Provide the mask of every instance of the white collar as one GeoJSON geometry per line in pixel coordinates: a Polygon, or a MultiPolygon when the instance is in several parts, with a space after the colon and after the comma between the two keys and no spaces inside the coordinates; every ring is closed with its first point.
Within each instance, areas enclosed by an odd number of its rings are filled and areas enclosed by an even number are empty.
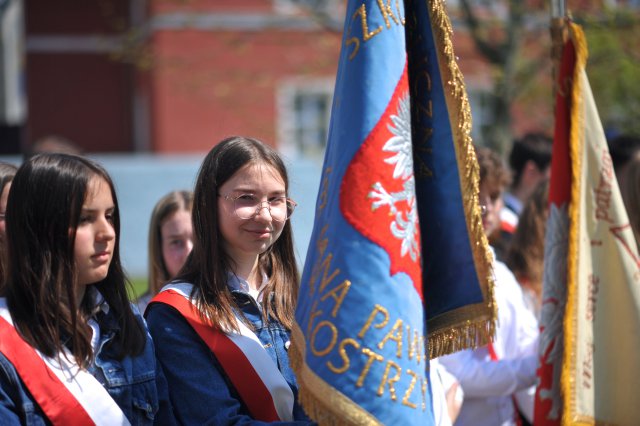
{"type": "Polygon", "coordinates": [[[90,292],[89,295],[92,299],[93,304],[92,315],[87,321],[92,330],[91,346],[95,355],[98,352],[101,335],[100,327],[95,317],[97,313],[101,311],[105,314],[108,314],[110,308],[104,297],[97,288],[91,286],[86,290],[90,292]]]}
{"type": "Polygon", "coordinates": [[[253,298],[257,302],[262,302],[262,291],[268,283],[268,278],[266,274],[262,273],[262,282],[259,288],[256,290],[252,290],[247,280],[244,279],[231,272],[228,272],[228,280],[227,284],[230,289],[238,291],[247,294],[253,298]]]}

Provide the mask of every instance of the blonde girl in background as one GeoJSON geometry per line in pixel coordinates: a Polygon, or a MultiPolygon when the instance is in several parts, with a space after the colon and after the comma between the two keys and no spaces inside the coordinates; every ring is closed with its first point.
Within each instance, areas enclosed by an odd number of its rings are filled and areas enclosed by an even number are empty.
{"type": "Polygon", "coordinates": [[[191,217],[193,202],[193,192],[183,190],[181,191],[172,191],[161,198],[155,205],[151,217],[148,238],[148,250],[149,254],[148,271],[148,291],[137,302],[140,312],[144,311],[151,298],[159,292],[163,285],[175,277],[185,263],[193,247],[193,235],[191,217]]]}

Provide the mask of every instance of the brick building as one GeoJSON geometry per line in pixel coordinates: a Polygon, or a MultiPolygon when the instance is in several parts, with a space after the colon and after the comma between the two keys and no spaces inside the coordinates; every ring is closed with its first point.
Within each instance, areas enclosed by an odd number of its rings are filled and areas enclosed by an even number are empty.
{"type": "MultiPolygon", "coordinates": [[[[24,97],[29,110],[19,127],[22,150],[44,135],[56,134],[72,140],[86,152],[152,152],[163,153],[204,152],[224,136],[235,134],[253,135],[276,145],[287,154],[316,154],[322,151],[326,135],[341,39],[340,30],[321,25],[294,6],[294,0],[65,0],[51,2],[37,0],[0,0],[22,3],[25,27],[24,97]]],[[[456,28],[454,44],[472,103],[475,126],[480,126],[490,120],[483,110],[483,96],[492,89],[491,70],[475,51],[464,29],[456,28]]],[[[517,128],[533,128],[548,124],[548,114],[531,114],[516,107],[514,111],[517,128]]],[[[344,0],[324,0],[325,13],[341,18],[344,14],[344,0]]]]}

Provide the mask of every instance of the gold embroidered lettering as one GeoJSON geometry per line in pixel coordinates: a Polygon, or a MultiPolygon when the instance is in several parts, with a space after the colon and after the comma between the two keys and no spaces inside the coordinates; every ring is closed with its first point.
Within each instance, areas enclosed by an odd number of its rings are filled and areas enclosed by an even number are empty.
{"type": "Polygon", "coordinates": [[[421,359],[420,352],[421,354],[420,343],[420,338],[417,330],[414,330],[414,337],[412,340],[411,336],[410,327],[406,326],[406,331],[408,343],[408,360],[412,360],[415,354],[417,363],[420,364],[421,359]]]}
{"type": "Polygon", "coordinates": [[[433,117],[433,105],[432,100],[429,100],[426,106],[421,103],[417,103],[418,109],[419,112],[423,113],[426,117],[431,118],[433,117]]]}
{"type": "Polygon", "coordinates": [[[411,381],[407,390],[404,395],[402,400],[402,404],[411,408],[417,408],[417,404],[410,402],[409,399],[415,387],[418,377],[418,375],[411,370],[407,368],[407,372],[411,377],[411,381]]]}
{"type": "Polygon", "coordinates": [[[362,353],[368,356],[367,361],[361,373],[356,382],[356,387],[362,387],[364,381],[370,370],[372,364],[374,360],[381,362],[384,360],[384,357],[374,352],[368,348],[363,348],[362,353]]]}
{"type": "Polygon", "coordinates": [[[422,377],[420,378],[421,382],[422,404],[422,411],[426,411],[427,391],[427,383],[426,378],[422,377]]]}
{"type": "Polygon", "coordinates": [[[389,0],[385,6],[384,0],[377,0],[378,6],[384,18],[387,29],[392,28],[389,19],[390,18],[398,25],[400,24],[398,20],[395,16],[391,8],[391,0],[389,0]]]}
{"type": "Polygon", "coordinates": [[[416,173],[418,178],[430,178],[433,176],[433,172],[426,164],[423,160],[418,157],[413,158],[415,159],[413,160],[417,162],[416,173]]]}
{"type": "Polygon", "coordinates": [[[357,341],[351,338],[346,338],[341,341],[339,345],[338,351],[339,355],[343,362],[343,365],[340,367],[336,367],[330,360],[327,363],[328,368],[333,372],[337,374],[341,374],[347,371],[350,367],[350,360],[347,354],[345,349],[347,345],[353,346],[354,348],[359,349],[360,345],[357,341]]]}
{"type": "Polygon", "coordinates": [[[373,37],[378,34],[382,31],[382,25],[375,30],[370,32],[369,31],[367,20],[367,13],[366,8],[363,3],[356,11],[353,16],[352,21],[359,14],[361,18],[362,31],[363,35],[363,39],[365,42],[369,40],[373,37]]]}
{"type": "Polygon", "coordinates": [[[319,204],[317,209],[317,213],[320,213],[326,206],[328,199],[328,189],[329,175],[333,169],[331,167],[327,167],[324,172],[323,176],[322,189],[321,193],[319,197],[319,204]]]}
{"type": "Polygon", "coordinates": [[[345,43],[346,47],[352,44],[356,44],[353,50],[347,59],[351,60],[355,57],[358,51],[359,51],[360,43],[359,39],[356,37],[352,37],[348,39],[347,39],[345,43]]]}
{"type": "Polygon", "coordinates": [[[315,328],[311,337],[310,345],[312,352],[315,356],[321,357],[326,355],[332,350],[336,343],[337,339],[338,331],[336,327],[329,321],[324,320],[319,322],[315,328]],[[326,327],[331,331],[331,338],[329,343],[326,348],[320,350],[316,348],[316,338],[321,328],[326,327]]]}
{"type": "Polygon", "coordinates": [[[361,340],[369,329],[374,319],[379,313],[383,315],[383,321],[373,326],[378,329],[385,327],[389,320],[389,313],[385,308],[380,305],[376,304],[365,324],[357,335],[361,340]]]}
{"type": "Polygon", "coordinates": [[[392,328],[378,344],[378,348],[382,350],[385,344],[388,340],[392,340],[396,342],[397,346],[396,353],[398,358],[402,358],[402,351],[403,329],[403,323],[401,319],[398,319],[392,328]]]}
{"type": "Polygon", "coordinates": [[[392,401],[396,401],[397,399],[396,393],[394,385],[400,378],[401,370],[400,366],[392,360],[388,360],[380,385],[377,392],[377,396],[382,396],[384,392],[385,385],[389,385],[388,386],[392,401]],[[393,377],[389,377],[389,375],[391,368],[395,368],[395,374],[393,377]]]}
{"type": "Polygon", "coordinates": [[[346,295],[349,290],[351,283],[349,280],[345,280],[339,285],[335,287],[322,296],[320,300],[323,301],[329,297],[332,297],[336,302],[336,303],[331,313],[332,317],[336,317],[337,313],[343,302],[346,295]]]}
{"type": "Polygon", "coordinates": [[[328,225],[325,225],[322,229],[316,241],[316,248],[318,251],[318,257],[315,262],[312,269],[311,276],[309,280],[310,295],[315,294],[315,286],[321,267],[327,260],[321,261],[323,258],[328,246],[328,238],[324,238],[328,229],[328,225]]]}
{"type": "Polygon", "coordinates": [[[316,317],[322,315],[323,311],[321,310],[317,310],[318,305],[319,301],[315,300],[312,306],[311,315],[310,315],[307,327],[307,336],[310,336],[313,325],[313,321],[314,321],[316,317]]]}
{"type": "Polygon", "coordinates": [[[333,255],[330,252],[322,263],[322,266],[324,269],[320,285],[320,292],[323,292],[325,288],[335,277],[340,271],[340,269],[336,269],[327,277],[328,270],[329,270],[333,255]]]}
{"type": "Polygon", "coordinates": [[[396,7],[397,13],[400,18],[400,21],[404,27],[406,20],[402,15],[402,12],[400,8],[400,4],[399,0],[396,0],[396,7]]]}
{"type": "Polygon", "coordinates": [[[418,147],[418,151],[427,153],[431,153],[432,149],[429,145],[429,143],[433,134],[433,128],[427,127],[419,127],[420,135],[418,143],[417,142],[418,147]]]}

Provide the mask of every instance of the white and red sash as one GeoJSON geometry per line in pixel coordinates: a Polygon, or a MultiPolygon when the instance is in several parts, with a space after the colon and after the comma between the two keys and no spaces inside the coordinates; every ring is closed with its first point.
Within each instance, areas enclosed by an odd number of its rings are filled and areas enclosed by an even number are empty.
{"type": "Polygon", "coordinates": [[[194,330],[215,355],[253,417],[262,421],[291,421],[294,398],[292,390],[256,335],[241,320],[237,321],[241,333],[225,333],[203,321],[189,297],[193,286],[187,283],[177,283],[165,286],[160,293],[153,298],[151,303],[162,303],[172,306],[184,317],[194,330]]]}
{"type": "Polygon", "coordinates": [[[15,328],[4,298],[0,298],[0,351],[11,363],[37,403],[52,424],[57,425],[83,426],[88,425],[131,425],[125,415],[103,386],[88,372],[80,369],[75,362],[69,361],[73,359],[73,354],[67,353],[55,358],[47,358],[22,339],[15,328]]]}

